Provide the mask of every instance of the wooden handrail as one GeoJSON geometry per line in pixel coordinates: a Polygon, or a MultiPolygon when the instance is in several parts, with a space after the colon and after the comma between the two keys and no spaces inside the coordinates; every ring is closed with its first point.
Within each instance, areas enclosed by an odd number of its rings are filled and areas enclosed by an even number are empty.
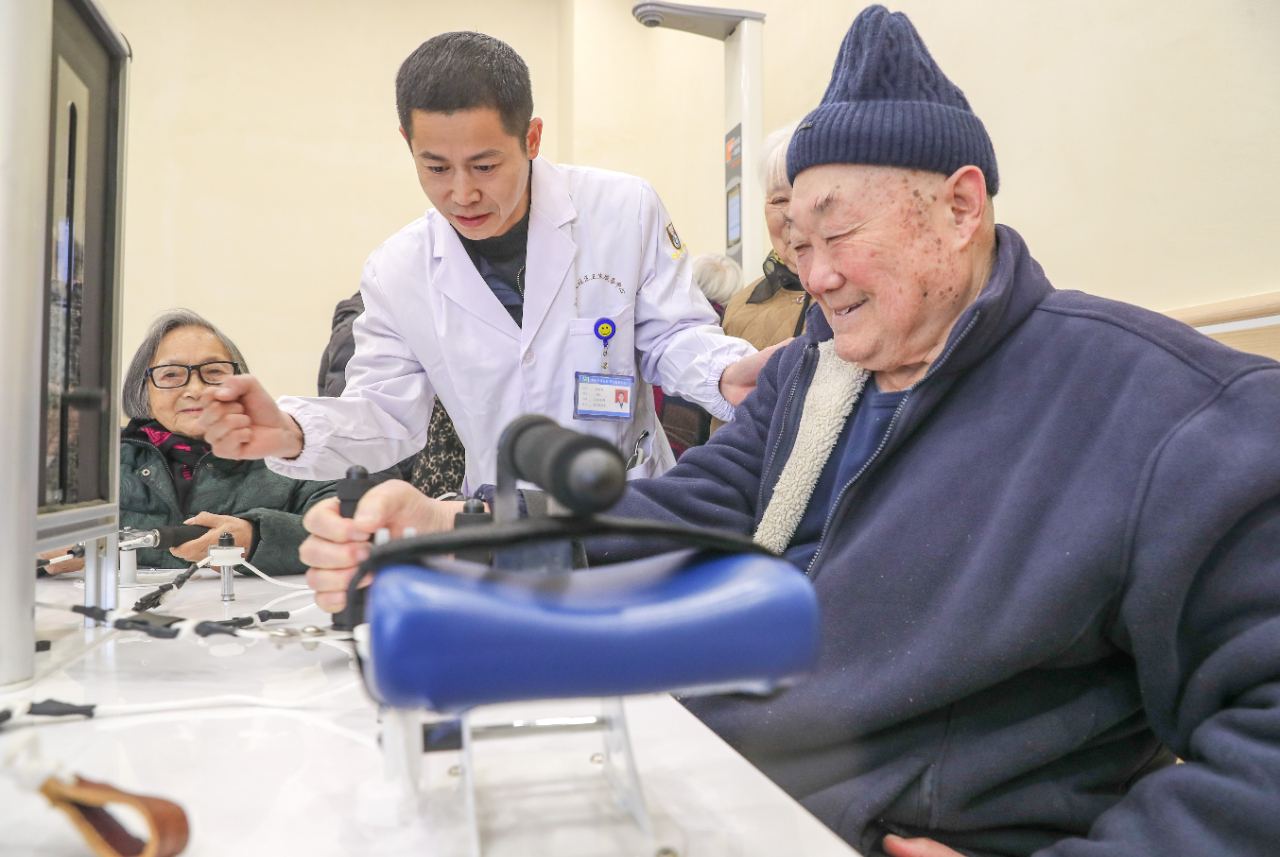
{"type": "Polygon", "coordinates": [[[1166,315],[1194,327],[1200,327],[1269,316],[1280,315],[1280,291],[1278,291],[1167,311],[1166,315]]]}

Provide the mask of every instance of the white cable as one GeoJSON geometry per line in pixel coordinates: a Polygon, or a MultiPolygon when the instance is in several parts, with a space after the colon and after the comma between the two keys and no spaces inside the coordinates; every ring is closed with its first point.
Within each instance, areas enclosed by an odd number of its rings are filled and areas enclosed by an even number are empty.
{"type": "Polygon", "coordinates": [[[237,706],[291,709],[305,707],[315,702],[336,695],[360,684],[359,678],[310,696],[295,700],[272,700],[244,695],[228,695],[158,703],[103,705],[97,706],[94,710],[94,717],[126,716],[180,710],[237,706]]]}
{"type": "Polygon", "coordinates": [[[246,560],[242,559],[237,565],[244,567],[264,580],[275,585],[287,588],[303,590],[310,590],[309,586],[305,584],[294,584],[286,583],[276,580],[262,572],[246,560]]]}
{"type": "MultiPolygon", "coordinates": [[[[269,602],[260,609],[265,610],[270,610],[274,605],[291,598],[304,594],[309,594],[302,591],[293,591],[285,594],[269,602]]],[[[316,605],[313,604],[302,607],[290,612],[293,613],[300,612],[316,605]]]]}

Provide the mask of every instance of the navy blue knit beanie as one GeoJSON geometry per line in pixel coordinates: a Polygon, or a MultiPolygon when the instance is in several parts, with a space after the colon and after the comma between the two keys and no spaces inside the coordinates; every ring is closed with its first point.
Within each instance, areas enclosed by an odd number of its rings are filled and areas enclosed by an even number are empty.
{"type": "Polygon", "coordinates": [[[975,165],[983,172],[990,195],[998,190],[998,171],[993,147],[983,125],[960,90],[942,73],[905,13],[890,13],[884,6],[873,5],[860,12],[842,43],[830,83],[820,105],[798,126],[787,153],[787,174],[791,183],[805,168],[832,163],[877,165],[925,170],[950,175],[965,165],[975,165]]]}

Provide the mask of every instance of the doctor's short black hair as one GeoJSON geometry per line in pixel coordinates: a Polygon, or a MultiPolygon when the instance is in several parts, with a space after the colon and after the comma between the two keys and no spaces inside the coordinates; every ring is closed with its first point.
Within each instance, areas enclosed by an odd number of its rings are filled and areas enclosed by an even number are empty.
{"type": "Polygon", "coordinates": [[[532,89],[527,65],[515,50],[502,41],[478,32],[461,31],[441,34],[423,43],[402,63],[396,77],[396,103],[399,120],[406,137],[411,140],[413,110],[446,113],[488,107],[497,111],[504,131],[520,140],[523,150],[526,145],[526,135],[533,112],[532,89]]]}

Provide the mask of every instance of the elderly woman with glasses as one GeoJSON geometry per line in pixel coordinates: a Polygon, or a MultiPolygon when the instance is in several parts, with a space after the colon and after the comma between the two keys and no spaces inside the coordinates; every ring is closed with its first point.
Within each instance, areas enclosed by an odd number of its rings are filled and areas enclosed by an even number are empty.
{"type": "Polygon", "coordinates": [[[154,567],[177,567],[203,558],[222,532],[230,532],[251,562],[267,574],[300,573],[306,570],[298,558],[298,547],[306,536],[301,516],[318,501],[334,494],[333,482],[297,481],[270,472],[263,461],[230,461],[211,455],[198,422],[202,391],[248,369],[240,350],[215,326],[194,312],[179,308],[162,314],[151,324],[125,375],[122,407],[130,420],[121,435],[120,500],[121,525],[143,530],[186,523],[211,527],[208,534],[167,551],[139,550],[139,565],[154,567]]]}

